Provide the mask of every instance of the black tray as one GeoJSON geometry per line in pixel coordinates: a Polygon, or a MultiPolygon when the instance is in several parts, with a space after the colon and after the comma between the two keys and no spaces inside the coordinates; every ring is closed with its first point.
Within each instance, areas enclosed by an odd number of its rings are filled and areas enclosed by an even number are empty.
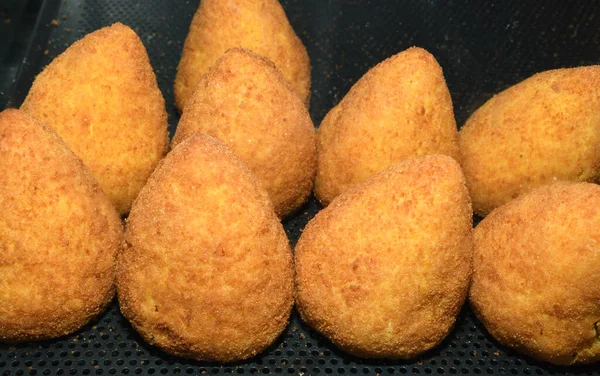
{"type": "MultiPolygon", "coordinates": [[[[27,63],[27,58],[31,55],[28,47],[34,33],[34,29],[37,23],[38,17],[43,0],[2,0],[0,3],[0,109],[4,108],[18,71],[22,70],[22,66],[27,63]]],[[[33,71],[30,75],[36,74],[33,71]]]]}
{"type": "MultiPolygon", "coordinates": [[[[317,126],[328,111],[368,69],[385,58],[414,45],[428,49],[442,65],[453,98],[457,123],[462,124],[473,111],[495,93],[541,70],[598,63],[600,34],[600,10],[597,2],[575,2],[557,1],[535,2],[500,1],[496,2],[426,0],[396,1],[282,0],[283,5],[294,28],[304,42],[311,58],[313,82],[311,115],[317,126]]],[[[464,308],[453,331],[439,347],[411,361],[379,361],[358,359],[339,351],[328,341],[312,331],[293,313],[290,324],[282,336],[264,353],[248,361],[226,365],[195,362],[173,357],[145,344],[119,312],[117,303],[113,302],[107,312],[75,334],[56,340],[12,346],[0,344],[0,375],[203,374],[359,374],[363,375],[404,374],[532,374],[598,375],[599,365],[566,368],[540,363],[500,346],[474,318],[468,306],[464,308]]],[[[187,30],[198,1],[168,0],[137,1],[131,0],[45,0],[26,57],[9,97],[0,93],[0,104],[8,99],[10,107],[18,107],[24,98],[35,75],[58,54],[73,42],[89,32],[117,21],[124,22],[135,29],[146,46],[167,104],[170,133],[174,133],[178,118],[173,102],[173,80],[187,30]]],[[[293,246],[305,224],[320,209],[312,198],[298,214],[283,223],[293,246]]]]}

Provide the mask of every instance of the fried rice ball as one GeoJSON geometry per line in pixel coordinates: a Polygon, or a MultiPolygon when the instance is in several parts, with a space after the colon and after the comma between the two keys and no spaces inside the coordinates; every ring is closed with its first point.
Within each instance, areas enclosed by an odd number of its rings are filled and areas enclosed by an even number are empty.
{"type": "Polygon", "coordinates": [[[19,342],[54,338],[74,332],[102,312],[114,295],[115,258],[122,243],[123,230],[120,218],[114,208],[82,161],[72,153],[56,133],[33,118],[13,109],[0,112],[0,219],[0,342],[19,342]]]}
{"type": "Polygon", "coordinates": [[[551,70],[537,74],[499,93],[484,104],[469,118],[459,133],[462,166],[473,202],[474,211],[483,217],[495,208],[534,188],[561,180],[584,182],[600,182],[600,128],[597,121],[600,105],[600,98],[597,94],[597,89],[600,85],[600,65],[575,68],[551,70]]]}
{"type": "Polygon", "coordinates": [[[340,103],[327,114],[317,132],[318,163],[315,184],[315,195],[325,207],[337,196],[351,186],[384,169],[409,157],[433,154],[445,154],[457,159],[459,155],[456,123],[454,117],[452,101],[441,68],[434,57],[424,49],[413,47],[397,54],[382,62],[367,72],[350,90],[340,103]]]}
{"type": "Polygon", "coordinates": [[[474,232],[474,269],[470,297],[472,307],[491,335],[503,344],[540,360],[560,365],[591,363],[600,360],[600,250],[600,186],[588,183],[561,182],[535,189],[496,209],[477,226],[474,232]]]}
{"type": "Polygon", "coordinates": [[[174,89],[176,106],[180,111],[184,111],[184,107],[194,88],[202,76],[228,49],[238,47],[247,48],[273,61],[299,97],[308,106],[310,99],[310,61],[304,45],[291,26],[281,5],[277,0],[202,0],[194,16],[184,44],[182,56],[178,66],[174,89]]]}
{"type": "Polygon", "coordinates": [[[316,146],[314,125],[306,108],[272,62],[246,49],[234,48],[225,53],[200,80],[188,102],[173,139],[174,146],[192,134],[199,132],[211,135],[226,144],[254,174],[267,190],[279,217],[287,216],[305,202],[311,191],[316,167],[316,146]]]}
{"type": "Polygon", "coordinates": [[[133,30],[123,24],[117,23],[87,35],[75,43],[50,63],[36,78],[21,108],[25,112],[37,118],[57,132],[92,172],[121,215],[127,213],[133,201],[157,164],[166,152],[168,145],[167,116],[163,97],[159,89],[144,46],[133,30]]]}
{"type": "Polygon", "coordinates": [[[388,168],[345,191],[308,223],[295,249],[296,280],[296,303],[303,320],[330,339],[339,348],[360,357],[379,358],[411,358],[438,345],[451,329],[466,297],[471,271],[472,245],[472,216],[470,200],[459,164],[447,156],[437,155],[411,158],[388,168]]]}
{"type": "Polygon", "coordinates": [[[277,338],[286,326],[293,304],[293,271],[291,251],[285,234],[266,192],[250,172],[225,145],[209,136],[198,134],[187,139],[172,150],[152,175],[133,205],[126,227],[126,249],[119,255],[117,271],[117,286],[121,311],[146,341],[172,354],[199,360],[225,362],[246,359],[262,351],[277,338]]]}

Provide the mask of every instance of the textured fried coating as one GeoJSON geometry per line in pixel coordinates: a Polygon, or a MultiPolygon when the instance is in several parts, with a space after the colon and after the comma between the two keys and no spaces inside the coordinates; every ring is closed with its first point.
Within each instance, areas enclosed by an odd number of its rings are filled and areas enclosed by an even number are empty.
{"type": "Polygon", "coordinates": [[[316,146],[314,125],[306,108],[272,62],[246,49],[234,48],[225,53],[200,80],[183,113],[173,140],[174,146],[196,132],[209,134],[227,145],[253,173],[267,190],[278,216],[283,217],[297,209],[309,196],[312,188],[316,166],[316,146]]]}
{"type": "Polygon", "coordinates": [[[537,74],[497,94],[476,111],[467,121],[459,133],[462,166],[473,202],[474,211],[482,216],[486,215],[495,208],[534,188],[560,180],[596,182],[600,179],[600,97],[597,89],[600,85],[600,65],[576,68],[552,70],[537,74]]]}
{"type": "Polygon", "coordinates": [[[251,173],[226,146],[209,136],[198,134],[187,139],[172,150],[157,168],[135,202],[127,222],[126,235],[127,247],[118,258],[117,285],[121,310],[145,340],[173,354],[198,360],[231,361],[248,358],[260,352],[276,339],[286,326],[293,303],[293,271],[291,251],[285,233],[274,212],[267,194],[251,173]]]}
{"type": "Polygon", "coordinates": [[[423,49],[412,47],[389,58],[368,71],[350,90],[343,100],[326,115],[317,132],[318,165],[315,183],[315,195],[324,206],[351,185],[359,182],[391,165],[409,157],[433,154],[444,154],[458,159],[457,131],[452,102],[441,68],[433,56],[423,49]]]}
{"type": "Polygon", "coordinates": [[[73,332],[102,312],[114,295],[115,260],[122,243],[123,229],[118,214],[89,171],[69,149],[54,131],[18,110],[6,110],[0,113],[0,214],[0,342],[16,342],[54,338],[73,332]]]}
{"type": "Polygon", "coordinates": [[[131,204],[168,147],[167,117],[163,98],[158,86],[144,46],[133,30],[123,24],[117,23],[87,35],[75,43],[55,59],[38,75],[21,108],[55,130],[90,169],[107,195],[121,214],[128,212],[131,204]]]}
{"type": "Polygon", "coordinates": [[[474,232],[474,269],[470,297],[472,307],[489,332],[500,342],[537,359],[561,365],[596,362],[600,360],[600,250],[600,186],[588,183],[559,182],[536,189],[496,209],[477,226],[474,232]]]}
{"type": "Polygon", "coordinates": [[[310,61],[303,43],[295,33],[287,18],[284,10],[277,0],[202,0],[194,16],[184,44],[182,56],[178,66],[174,89],[176,106],[181,112],[201,77],[228,49],[238,47],[247,48],[273,61],[285,78],[293,87],[296,93],[308,108],[310,97],[310,61]]]}
{"type": "Polygon", "coordinates": [[[411,158],[388,168],[349,189],[336,198],[328,207],[317,214],[306,227],[295,249],[296,281],[296,303],[302,318],[310,325],[330,339],[336,346],[357,356],[379,358],[411,358],[439,344],[451,329],[466,297],[471,271],[472,243],[472,212],[466,186],[458,163],[448,156],[435,155],[411,158]]]}

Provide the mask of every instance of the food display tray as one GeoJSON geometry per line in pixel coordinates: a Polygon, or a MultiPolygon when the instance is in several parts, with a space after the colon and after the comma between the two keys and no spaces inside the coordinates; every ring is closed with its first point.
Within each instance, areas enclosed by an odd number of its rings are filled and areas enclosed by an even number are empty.
{"type": "MultiPolygon", "coordinates": [[[[437,58],[443,69],[453,100],[457,122],[460,126],[474,110],[499,91],[539,71],[555,68],[597,64],[600,56],[600,7],[598,2],[534,1],[459,1],[417,0],[412,1],[352,0],[281,0],[292,25],[306,46],[312,62],[312,95],[310,113],[317,126],[331,107],[338,103],[349,89],[368,69],[387,57],[414,45],[426,48],[437,58]]],[[[501,346],[487,333],[466,304],[454,328],[441,345],[410,361],[364,360],[345,354],[302,322],[294,309],[289,325],[279,339],[262,354],[246,361],[228,364],[204,363],[173,357],[145,343],[121,314],[115,298],[106,312],[74,334],[54,340],[14,345],[0,344],[0,375],[131,375],[278,374],[321,375],[334,374],[365,375],[414,374],[598,375],[600,366],[559,367],[539,362],[501,346]]],[[[23,62],[8,94],[0,93],[0,103],[8,102],[10,107],[19,107],[36,75],[56,56],[87,33],[117,21],[127,24],[137,32],[147,49],[167,105],[170,132],[172,136],[179,117],[174,105],[173,83],[184,40],[199,0],[44,0],[41,5],[23,62]]],[[[320,208],[312,198],[297,214],[284,221],[285,230],[293,247],[305,225],[320,208]]]]}

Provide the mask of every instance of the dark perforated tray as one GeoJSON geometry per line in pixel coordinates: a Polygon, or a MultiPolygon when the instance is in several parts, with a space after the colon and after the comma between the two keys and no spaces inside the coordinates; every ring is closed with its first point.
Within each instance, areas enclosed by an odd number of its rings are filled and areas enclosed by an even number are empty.
{"type": "MultiPolygon", "coordinates": [[[[470,113],[496,92],[538,71],[554,68],[596,63],[600,52],[600,13],[597,2],[520,2],[444,1],[430,0],[398,1],[282,0],[283,5],[293,26],[306,45],[312,61],[313,84],[311,114],[316,125],[366,70],[388,56],[413,45],[423,46],[434,54],[442,66],[454,101],[457,123],[462,124],[470,113]]],[[[598,366],[563,368],[540,363],[499,346],[476,321],[468,307],[463,310],[453,331],[439,347],[412,361],[377,361],[356,359],[341,352],[302,323],[295,312],[286,331],[265,353],[249,361],[225,365],[201,363],[174,358],[144,343],[118,311],[118,304],[114,301],[107,312],[75,334],[56,340],[12,346],[0,344],[0,375],[225,374],[358,374],[362,375],[405,374],[555,374],[598,375],[598,366]]],[[[122,21],[136,30],[147,48],[168,106],[171,135],[178,119],[173,103],[172,83],[188,26],[198,1],[168,0],[137,1],[129,0],[46,0],[42,7],[41,23],[35,31],[26,62],[17,78],[9,99],[12,106],[19,106],[36,73],[69,45],[87,33],[116,21],[122,21]],[[57,26],[49,25],[52,18],[58,22],[57,26]]],[[[312,199],[298,214],[283,223],[293,245],[307,221],[318,211],[318,205],[312,199]]]]}

